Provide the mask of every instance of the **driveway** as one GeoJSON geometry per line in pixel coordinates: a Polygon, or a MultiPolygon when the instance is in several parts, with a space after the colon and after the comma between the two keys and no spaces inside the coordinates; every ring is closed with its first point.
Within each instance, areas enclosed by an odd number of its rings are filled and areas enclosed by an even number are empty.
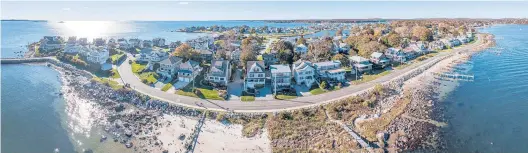
{"type": "Polygon", "coordinates": [[[228,83],[228,87],[227,88],[228,94],[230,94],[230,99],[234,100],[236,99],[240,99],[241,94],[242,95],[244,81],[245,80],[241,79],[242,71],[241,69],[237,69],[233,75],[234,75],[234,79],[233,82],[228,83]]]}

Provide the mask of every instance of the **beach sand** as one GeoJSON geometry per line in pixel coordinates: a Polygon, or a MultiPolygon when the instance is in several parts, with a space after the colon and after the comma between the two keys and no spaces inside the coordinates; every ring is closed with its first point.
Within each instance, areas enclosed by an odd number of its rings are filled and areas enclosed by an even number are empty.
{"type": "Polygon", "coordinates": [[[224,125],[223,123],[213,120],[206,121],[198,138],[198,143],[195,150],[196,153],[208,153],[212,152],[219,153],[265,153],[271,152],[270,140],[268,137],[268,132],[264,129],[262,133],[250,138],[242,137],[242,125],[224,125]]]}

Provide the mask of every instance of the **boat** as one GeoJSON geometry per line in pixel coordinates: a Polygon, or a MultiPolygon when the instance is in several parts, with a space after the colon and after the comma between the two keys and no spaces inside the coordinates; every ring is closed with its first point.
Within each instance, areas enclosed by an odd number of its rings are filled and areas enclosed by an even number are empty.
{"type": "Polygon", "coordinates": [[[59,153],[59,148],[55,148],[54,153],[59,153]]]}

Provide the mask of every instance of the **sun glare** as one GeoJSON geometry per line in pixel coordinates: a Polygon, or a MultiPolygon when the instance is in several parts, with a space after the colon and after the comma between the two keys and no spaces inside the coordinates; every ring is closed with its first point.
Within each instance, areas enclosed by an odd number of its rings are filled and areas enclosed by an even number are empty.
{"type": "Polygon", "coordinates": [[[94,38],[99,37],[104,37],[113,23],[114,22],[100,21],[67,21],[63,23],[68,34],[69,35],[80,37],[94,38]]]}

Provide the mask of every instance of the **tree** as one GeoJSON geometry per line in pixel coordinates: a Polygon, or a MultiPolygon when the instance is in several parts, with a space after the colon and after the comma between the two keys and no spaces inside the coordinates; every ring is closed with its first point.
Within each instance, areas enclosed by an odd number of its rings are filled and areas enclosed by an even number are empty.
{"type": "Polygon", "coordinates": [[[395,28],[395,30],[394,31],[399,34],[400,34],[401,37],[407,38],[411,38],[412,34],[412,30],[408,27],[406,26],[402,26],[404,27],[399,27],[395,28]]]}
{"type": "Polygon", "coordinates": [[[187,60],[192,58],[198,55],[198,53],[192,48],[187,44],[185,43],[176,48],[172,54],[174,56],[176,56],[184,58],[184,60],[187,60]]]}
{"type": "Polygon", "coordinates": [[[222,49],[223,50],[218,50],[215,54],[215,58],[218,59],[227,59],[226,51],[222,49]]]}
{"type": "Polygon", "coordinates": [[[244,68],[246,67],[246,63],[249,61],[253,61],[257,60],[256,55],[253,51],[247,50],[243,50],[240,56],[240,59],[244,68]]]}
{"type": "Polygon", "coordinates": [[[421,26],[414,26],[412,32],[412,36],[417,38],[422,41],[428,41],[432,40],[432,35],[433,37],[431,30],[428,29],[428,28],[421,26]]]}
{"type": "Polygon", "coordinates": [[[321,90],[322,89],[326,89],[327,87],[327,82],[326,81],[322,81],[320,85],[321,90]]]}
{"type": "Polygon", "coordinates": [[[359,53],[358,51],[359,56],[366,57],[364,58],[369,58],[372,53],[378,51],[383,51],[387,49],[387,47],[380,43],[375,41],[371,41],[365,44],[359,45],[359,53]]]}
{"type": "Polygon", "coordinates": [[[307,56],[312,62],[316,62],[325,61],[331,58],[332,48],[333,46],[331,42],[324,40],[320,40],[315,42],[314,42],[309,45],[308,50],[307,56]]]}
{"type": "Polygon", "coordinates": [[[337,54],[333,56],[332,59],[333,60],[335,60],[340,61],[342,66],[349,66],[350,64],[349,60],[345,55],[341,54],[337,54]]]}
{"type": "Polygon", "coordinates": [[[292,64],[294,60],[294,55],[293,51],[292,51],[288,49],[284,50],[280,50],[276,56],[277,59],[279,59],[280,64],[292,64]]]}
{"type": "Polygon", "coordinates": [[[387,37],[387,44],[392,47],[397,47],[401,45],[402,39],[399,34],[395,33],[390,33],[387,37]]]}
{"type": "Polygon", "coordinates": [[[351,29],[351,33],[349,34],[356,34],[360,32],[362,30],[358,27],[360,26],[355,26],[351,29]]]}
{"type": "Polygon", "coordinates": [[[301,44],[306,45],[306,40],[302,34],[297,40],[296,44],[299,45],[301,44]]]}
{"type": "Polygon", "coordinates": [[[281,40],[279,41],[278,42],[274,44],[273,49],[280,51],[285,50],[289,50],[293,51],[294,49],[293,43],[292,45],[291,42],[282,40],[281,40]]]}

